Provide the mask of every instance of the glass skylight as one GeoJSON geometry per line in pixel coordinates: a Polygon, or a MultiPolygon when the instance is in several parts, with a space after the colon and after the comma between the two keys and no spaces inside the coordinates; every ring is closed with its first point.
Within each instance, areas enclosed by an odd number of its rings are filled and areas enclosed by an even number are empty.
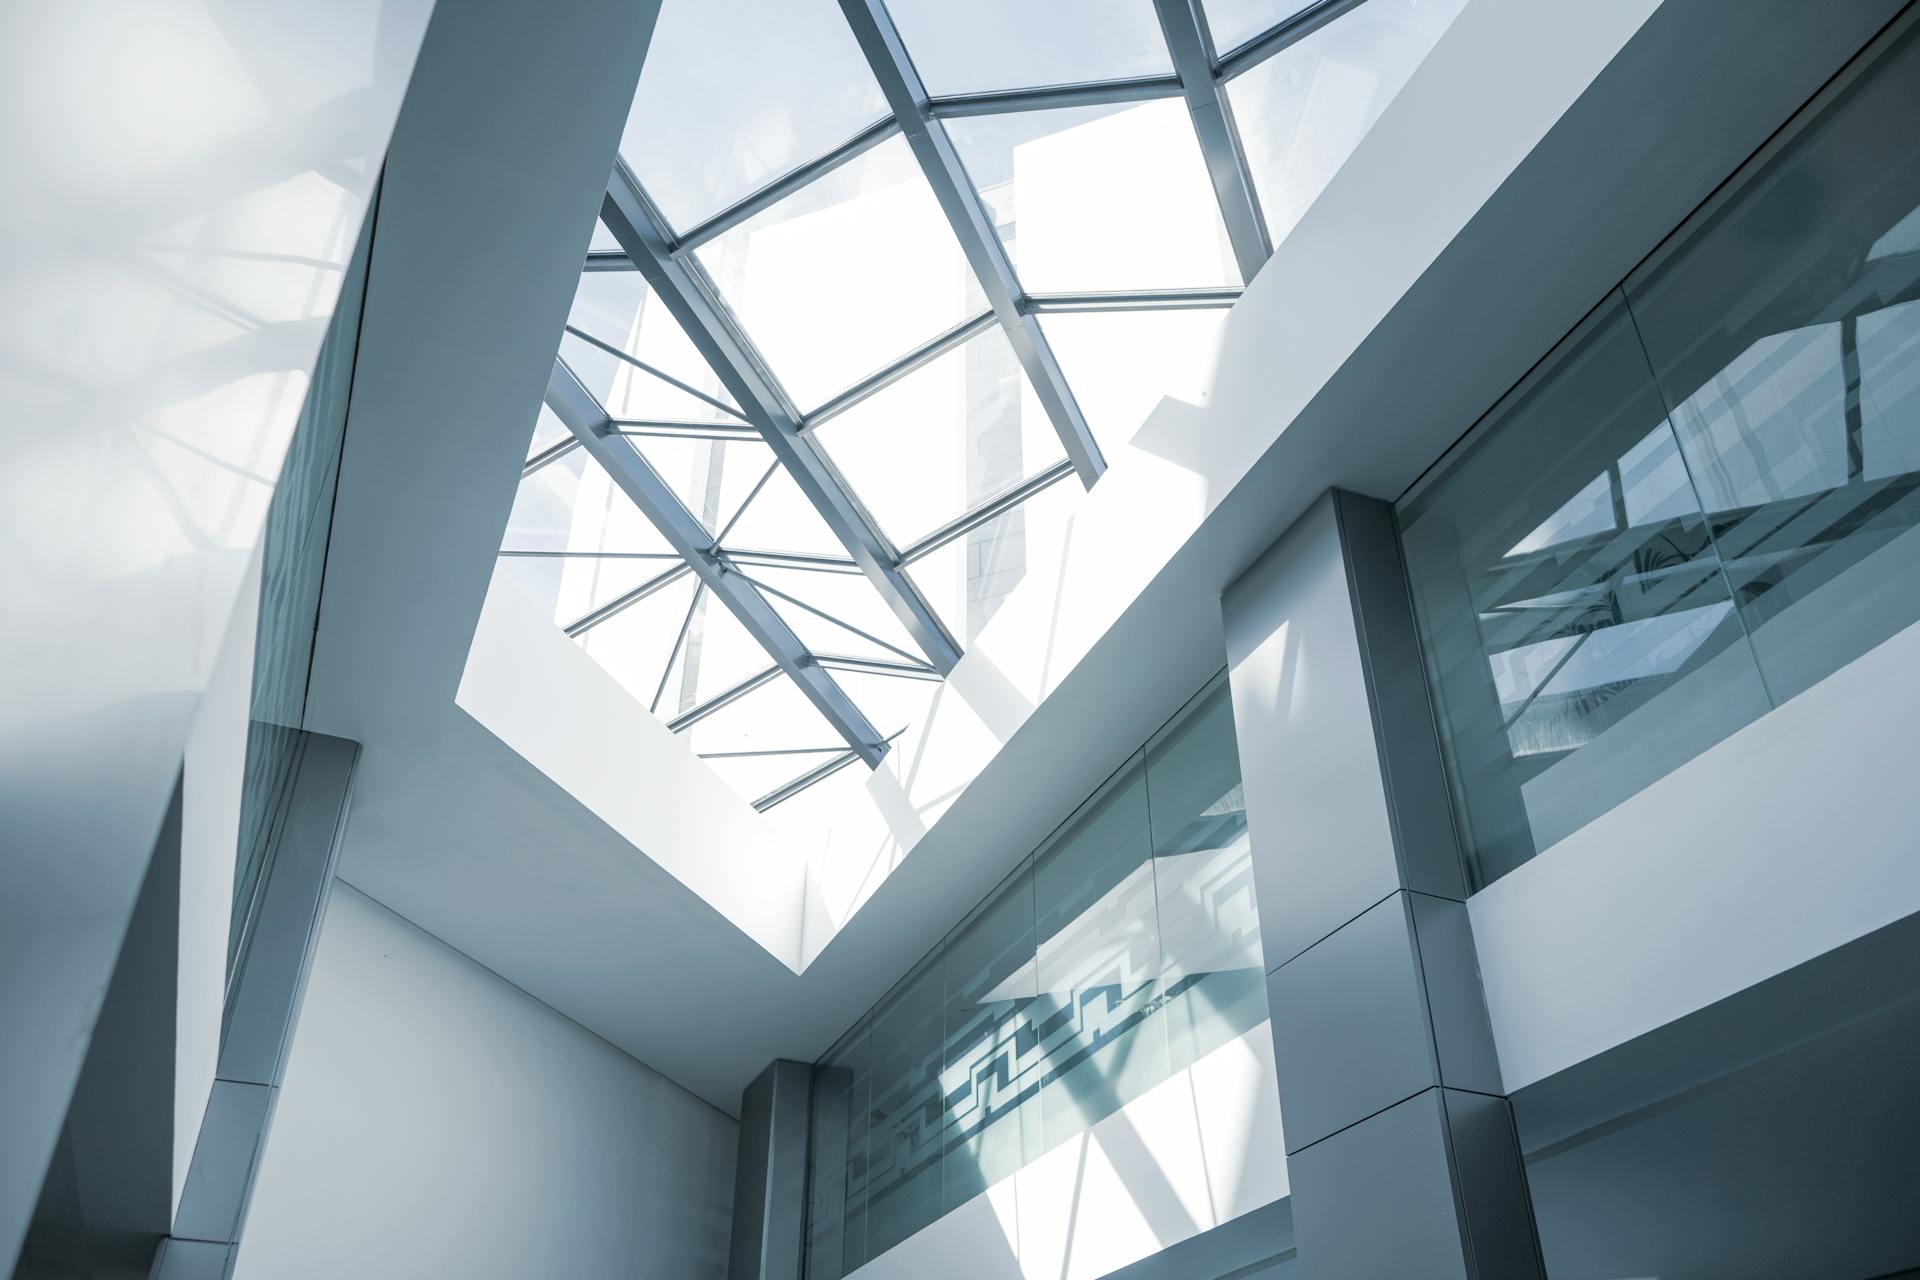
{"type": "Polygon", "coordinates": [[[1202,400],[1228,306],[1392,98],[1465,0],[1369,0],[1309,32],[1293,0],[1207,0],[1201,7],[1144,0],[665,0],[500,550],[502,571],[744,797],[764,809],[846,769],[862,775],[941,693],[940,681],[1025,579],[1055,557],[1081,497],[1163,400],[1202,400]]]}

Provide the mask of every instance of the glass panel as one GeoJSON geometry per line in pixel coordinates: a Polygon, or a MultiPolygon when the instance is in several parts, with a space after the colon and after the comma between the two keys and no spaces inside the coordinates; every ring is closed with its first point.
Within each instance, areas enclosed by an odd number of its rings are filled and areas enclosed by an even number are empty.
{"type": "Polygon", "coordinates": [[[697,581],[690,573],[617,613],[581,635],[577,643],[644,707],[652,701],[695,592],[697,581]]]}
{"type": "Polygon", "coordinates": [[[996,326],[820,425],[817,437],[848,483],[896,546],[903,546],[1061,459],[1065,451],[1025,378],[1005,333],[996,326]]]}
{"type": "MultiPolygon", "coordinates": [[[[581,274],[568,324],[725,404],[735,403],[661,300],[650,292],[639,272],[589,272],[581,274]]],[[[569,333],[562,338],[559,354],[614,418],[738,422],[738,418],[569,333]]]]}
{"type": "Polygon", "coordinates": [[[1203,6],[1217,54],[1225,55],[1311,6],[1317,0],[1204,0],[1203,6]]]}
{"type": "MultiPolygon", "coordinates": [[[[1044,316],[1041,323],[1076,400],[1104,452],[1129,443],[1151,412],[1167,397],[1195,406],[1207,403],[1227,309],[1186,309],[1180,310],[1093,313],[1060,313],[1044,316]]],[[[1168,438],[1141,442],[1144,448],[1177,456],[1186,432],[1178,419],[1169,425],[1168,438]]]]}
{"type": "Polygon", "coordinates": [[[884,99],[834,0],[784,0],[770,5],[753,0],[669,0],[662,5],[619,150],[668,221],[683,231],[795,167],[825,153],[887,114],[884,99]]]}
{"type": "Polygon", "coordinates": [[[499,570],[522,589],[549,618],[563,627],[681,563],[677,558],[575,555],[501,555],[499,570]]]}
{"type": "Polygon", "coordinates": [[[807,1239],[805,1273],[807,1280],[837,1280],[865,1261],[865,1196],[870,1100],[870,1034],[865,1018],[820,1064],[815,1074],[810,1119],[807,1239]]]}
{"type": "Polygon", "coordinates": [[[742,511],[725,541],[727,548],[845,557],[848,553],[788,472],[783,468],[774,474],[742,511]]]}
{"type": "Polygon", "coordinates": [[[1172,68],[1152,0],[975,0],[965,5],[946,0],[892,0],[888,5],[908,52],[929,93],[937,96],[1171,74],[1172,68]]]}
{"type": "Polygon", "coordinates": [[[1701,496],[1771,696],[1783,702],[1920,618],[1920,306],[1920,260],[1912,230],[1920,220],[1920,136],[1910,126],[1920,94],[1920,37],[1909,33],[1766,167],[1762,176],[1698,226],[1629,298],[1673,416],[1680,447],[1701,496]]]}
{"type": "Polygon", "coordinates": [[[1036,292],[1196,287],[1239,283],[1239,276],[1184,100],[1173,98],[1138,103],[1066,108],[954,119],[946,125],[973,181],[987,200],[1025,290],[1036,292]]]}
{"type": "Polygon", "coordinates": [[[1768,700],[1647,364],[1617,295],[1544,366],[1491,413],[1424,489],[1403,502],[1400,514],[1409,577],[1465,838],[1483,884],[1510,870],[1763,712],[1768,700]]]}
{"type": "Polygon", "coordinates": [[[704,592],[694,610],[686,640],[675,659],[673,670],[664,687],[657,713],[662,720],[672,720],[773,665],[773,660],[726,605],[710,592],[704,592]]]}
{"type": "Polygon", "coordinates": [[[896,653],[770,593],[770,601],[809,651],[897,661],[916,658],[918,651],[908,633],[864,574],[750,567],[745,571],[750,578],[874,636],[902,652],[896,653]]]}
{"type": "Polygon", "coordinates": [[[1138,756],[1047,843],[1034,859],[1034,890],[1038,913],[1037,969],[1038,991],[1031,1016],[1045,1062],[1040,1097],[1043,1148],[1051,1148],[1116,1111],[1169,1074],[1165,1022],[1153,1016],[1162,961],[1157,920],[1144,770],[1138,756]]]}
{"type": "Polygon", "coordinates": [[[1465,0],[1369,0],[1324,27],[1245,71],[1226,84],[1230,105],[1271,237],[1276,244],[1288,235],[1464,6],[1465,0]]]}
{"type": "Polygon", "coordinates": [[[803,409],[813,407],[980,308],[968,298],[974,279],[940,208],[903,138],[891,138],[698,250],[698,258],[790,394],[803,409]]]}
{"type": "Polygon", "coordinates": [[[718,441],[633,435],[626,438],[708,531],[716,534],[735,514],[774,460],[771,450],[759,440],[718,441]]]}
{"type": "Polygon", "coordinates": [[[934,680],[835,669],[834,677],[855,703],[883,735],[891,735],[904,728],[923,720],[935,699],[939,698],[943,685],[934,680]]]}
{"type": "Polygon", "coordinates": [[[1267,1020],[1265,976],[1231,702],[1224,673],[1148,745],[1146,752],[1146,777],[1153,837],[1153,876],[1163,955],[1160,979],[1172,1070],[1180,1070],[1267,1020]]]}
{"type": "Polygon", "coordinates": [[[915,561],[907,572],[952,635],[959,639],[963,648],[971,644],[1026,575],[1034,555],[1057,556],[1064,540],[1066,527],[1085,492],[1076,477],[1067,475],[1020,504],[915,561]]]}
{"type": "MultiPolygon", "coordinates": [[[[797,686],[783,674],[684,730],[691,749],[698,754],[778,751],[845,747],[842,739],[797,686]]],[[[781,782],[820,762],[815,759],[790,761],[792,768],[781,766],[781,782]]],[[[742,789],[743,798],[754,800],[764,789],[749,794],[742,789]]]]}
{"type": "Polygon", "coordinates": [[[577,449],[524,478],[519,485],[502,544],[502,550],[590,553],[671,553],[671,547],[593,458],[577,449]]]}
{"type": "Polygon", "coordinates": [[[543,402],[540,407],[534,430],[527,452],[528,459],[546,448],[569,436],[570,432],[548,406],[543,402]]]}
{"type": "Polygon", "coordinates": [[[1033,1051],[1035,1031],[1030,1017],[1038,994],[1035,961],[1035,908],[1031,859],[950,936],[944,947],[945,989],[943,1091],[945,1167],[944,1211],[949,1211],[1016,1171],[1039,1152],[1039,1057],[1033,1051]]]}
{"type": "Polygon", "coordinates": [[[706,762],[741,798],[753,803],[792,783],[844,752],[844,748],[823,747],[799,752],[760,756],[711,757],[706,762]]]}
{"type": "Polygon", "coordinates": [[[943,974],[940,956],[934,955],[898,985],[874,1011],[866,1250],[875,1257],[936,1219],[943,1211],[941,1142],[943,1134],[942,1059],[943,974]]]}

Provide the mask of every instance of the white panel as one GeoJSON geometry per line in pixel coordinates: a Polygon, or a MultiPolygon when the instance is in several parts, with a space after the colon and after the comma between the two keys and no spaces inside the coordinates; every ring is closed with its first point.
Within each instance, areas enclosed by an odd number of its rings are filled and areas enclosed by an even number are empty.
{"type": "Polygon", "coordinates": [[[500,740],[561,786],[790,969],[799,969],[801,915],[796,908],[807,866],[775,837],[776,832],[676,735],[622,688],[612,675],[553,624],[503,572],[495,570],[455,701],[500,740]],[[634,786],[635,777],[649,780],[645,789],[634,786]]]}
{"type": "Polygon", "coordinates": [[[1469,907],[1505,1088],[1509,1093],[1920,910],[1920,857],[1914,856],[1914,726],[1920,719],[1920,627],[1913,626],[1693,759],[1471,898],[1469,907]]]}
{"type": "Polygon", "coordinates": [[[180,762],[198,698],[220,647],[430,12],[432,0],[77,0],[0,4],[0,163],[8,195],[0,205],[0,623],[0,842],[11,856],[0,862],[0,1071],[0,1271],[11,1264],[180,762]]]}
{"type": "Polygon", "coordinates": [[[236,1280],[334,1280],[346,1276],[458,1276],[470,1280],[558,1276],[691,1280],[725,1274],[737,1125],[703,1102],[352,889],[336,881],[238,1253],[236,1280]]]}

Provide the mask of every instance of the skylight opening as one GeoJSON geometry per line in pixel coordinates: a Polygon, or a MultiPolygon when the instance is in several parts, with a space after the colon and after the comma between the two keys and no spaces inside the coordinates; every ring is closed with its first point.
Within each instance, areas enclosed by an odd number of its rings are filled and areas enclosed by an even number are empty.
{"type": "Polygon", "coordinates": [[[1027,575],[1035,550],[1059,543],[1082,495],[1163,398],[1201,399],[1226,307],[1435,40],[1464,0],[1373,0],[1332,13],[1286,0],[1068,0],[1043,6],[997,0],[963,10],[928,0],[666,0],[644,69],[500,553],[504,569],[600,664],[757,808],[767,809],[830,777],[876,764],[939,696],[940,681],[1027,575]]]}

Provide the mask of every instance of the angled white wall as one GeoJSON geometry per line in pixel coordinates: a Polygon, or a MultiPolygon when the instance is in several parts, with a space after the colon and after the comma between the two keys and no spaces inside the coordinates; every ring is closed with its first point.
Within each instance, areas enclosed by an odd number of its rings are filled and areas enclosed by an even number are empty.
{"type": "Polygon", "coordinates": [[[0,1271],[15,1257],[208,677],[223,638],[432,6],[430,0],[100,0],[96,3],[0,5],[0,162],[9,193],[0,210],[0,665],[0,1019],[0,1271]]]}
{"type": "Polygon", "coordinates": [[[534,1275],[614,1280],[718,1280],[725,1272],[737,1125],[704,1102],[345,885],[336,881],[236,1259],[235,1280],[334,1280],[346,1276],[523,1280],[534,1275]]]}

